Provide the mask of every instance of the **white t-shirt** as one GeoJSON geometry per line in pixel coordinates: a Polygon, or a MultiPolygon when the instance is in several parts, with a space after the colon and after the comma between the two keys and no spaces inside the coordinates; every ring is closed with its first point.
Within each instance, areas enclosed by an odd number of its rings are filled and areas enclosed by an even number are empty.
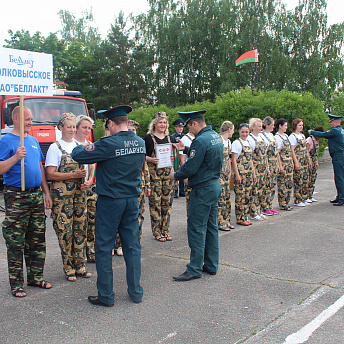
{"type": "Polygon", "coordinates": [[[276,141],[275,137],[274,136],[271,132],[267,133],[265,132],[264,134],[263,132],[259,134],[262,139],[267,143],[268,147],[270,146],[270,142],[272,141],[276,141]]]}
{"type": "MultiPolygon", "coordinates": [[[[89,177],[90,170],[89,166],[91,165],[87,164],[84,164],[83,167],[87,171],[85,179],[87,181],[89,177]]],[[[75,141],[76,141],[78,145],[82,145],[83,143],[75,139],[75,141]]],[[[86,142],[89,144],[90,144],[88,140],[83,141],[86,142]]]]}
{"type": "MultiPolygon", "coordinates": [[[[185,135],[179,140],[183,142],[186,147],[190,147],[192,142],[194,138],[194,136],[190,133],[189,133],[185,135]]],[[[184,151],[179,151],[179,155],[187,155],[182,152],[184,151]]]]}
{"type": "Polygon", "coordinates": [[[301,140],[303,138],[303,134],[299,133],[301,134],[292,133],[289,137],[289,140],[291,144],[294,148],[297,146],[297,139],[301,140]]]}
{"type": "MultiPolygon", "coordinates": [[[[278,151],[280,151],[282,149],[284,142],[284,141],[278,133],[276,133],[275,138],[277,142],[278,151]]],[[[285,134],[281,135],[285,138],[283,139],[288,139],[288,136],[285,134]]]]}
{"type": "Polygon", "coordinates": [[[247,139],[250,144],[251,145],[253,150],[254,150],[256,146],[256,142],[255,140],[256,138],[257,142],[261,142],[264,141],[259,135],[258,133],[258,136],[256,136],[251,133],[249,134],[247,139]]]}
{"type": "Polygon", "coordinates": [[[229,139],[225,140],[221,135],[223,143],[224,147],[224,148],[228,148],[229,152],[230,154],[231,152],[231,147],[232,147],[231,143],[229,139]]]}
{"type": "MultiPolygon", "coordinates": [[[[47,152],[45,164],[45,166],[54,166],[58,169],[60,165],[62,156],[62,152],[57,145],[55,141],[53,144],[51,144],[47,152]]],[[[58,141],[63,149],[68,153],[70,154],[72,152],[73,148],[77,146],[78,145],[77,141],[73,140],[72,142],[67,142],[61,139],[58,140],[58,141]]]]}
{"type": "Polygon", "coordinates": [[[248,140],[243,140],[239,138],[240,139],[235,140],[231,146],[231,152],[233,153],[237,153],[237,160],[240,155],[242,150],[242,146],[251,146],[248,140]],[[240,144],[242,143],[242,145],[240,144]]]}

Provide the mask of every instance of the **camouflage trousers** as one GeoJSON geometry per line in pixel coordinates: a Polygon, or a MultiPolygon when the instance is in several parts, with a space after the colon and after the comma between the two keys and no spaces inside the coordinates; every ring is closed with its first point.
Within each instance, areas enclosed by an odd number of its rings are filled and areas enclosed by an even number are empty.
{"type": "Polygon", "coordinates": [[[266,178],[266,182],[262,189],[263,194],[262,199],[261,208],[262,212],[265,212],[272,209],[272,204],[274,197],[276,188],[277,180],[277,166],[273,166],[271,164],[269,168],[270,170],[270,174],[266,178]]]}
{"type": "Polygon", "coordinates": [[[266,168],[262,169],[256,168],[256,174],[257,182],[254,184],[252,186],[250,198],[250,217],[254,217],[261,214],[262,210],[261,204],[265,202],[265,195],[263,192],[264,187],[265,189],[266,181],[266,168]]]}
{"type": "Polygon", "coordinates": [[[301,202],[304,202],[308,197],[309,174],[309,170],[308,165],[302,165],[301,163],[300,170],[298,171],[294,170],[293,178],[294,186],[294,203],[297,204],[301,202]]]}
{"type": "Polygon", "coordinates": [[[169,228],[174,189],[174,181],[170,181],[169,176],[172,169],[170,168],[155,169],[150,168],[151,194],[149,197],[149,203],[151,223],[152,230],[153,236],[157,236],[161,235],[165,236],[170,234],[169,228]]]}
{"type": "Polygon", "coordinates": [[[189,206],[190,194],[192,190],[190,186],[189,188],[189,185],[185,185],[184,183],[185,196],[186,202],[187,219],[188,221],[189,215],[189,206]]]}
{"type": "MultiPolygon", "coordinates": [[[[142,189],[142,191],[138,198],[139,210],[139,215],[138,220],[139,224],[139,228],[140,240],[142,236],[142,229],[144,220],[145,204],[145,198],[144,189],[142,189]]],[[[114,247],[114,249],[117,249],[121,247],[121,243],[119,233],[117,233],[116,240],[114,247]]]]}
{"type": "Polygon", "coordinates": [[[217,218],[218,224],[219,229],[224,229],[229,228],[230,224],[231,210],[230,189],[230,182],[228,179],[220,178],[220,183],[222,187],[222,192],[218,202],[218,214],[217,218]]]}
{"type": "Polygon", "coordinates": [[[314,162],[311,169],[309,172],[308,190],[308,199],[311,199],[313,195],[315,187],[315,184],[317,176],[317,167],[315,163],[314,162]]]}
{"type": "Polygon", "coordinates": [[[7,254],[9,277],[9,282],[12,290],[22,287],[24,282],[23,271],[23,253],[24,255],[27,272],[27,283],[34,283],[43,280],[43,272],[46,254],[45,228],[45,215],[43,194],[41,188],[37,188],[37,191],[15,191],[9,190],[5,185],[3,194],[5,203],[6,211],[5,219],[2,224],[3,234],[7,249],[7,254]]]}
{"type": "Polygon", "coordinates": [[[87,219],[86,240],[87,238],[86,247],[86,255],[88,260],[94,260],[95,258],[95,251],[94,247],[95,243],[95,215],[97,198],[97,194],[92,192],[91,190],[87,190],[86,194],[87,204],[87,219]]]}
{"type": "Polygon", "coordinates": [[[288,165],[284,167],[284,173],[282,174],[279,173],[277,177],[278,200],[279,205],[280,209],[287,209],[290,200],[293,187],[293,169],[292,165],[288,165]]]}
{"type": "Polygon", "coordinates": [[[237,222],[246,221],[248,220],[249,210],[250,206],[249,204],[252,186],[253,186],[253,173],[249,172],[241,175],[243,181],[239,184],[234,180],[235,203],[235,210],[236,218],[237,222]]]}
{"type": "Polygon", "coordinates": [[[75,189],[64,194],[57,198],[53,196],[53,207],[51,213],[53,224],[59,243],[63,263],[63,267],[66,275],[72,275],[76,273],[82,273],[86,271],[85,266],[86,233],[86,194],[80,190],[75,189]]]}

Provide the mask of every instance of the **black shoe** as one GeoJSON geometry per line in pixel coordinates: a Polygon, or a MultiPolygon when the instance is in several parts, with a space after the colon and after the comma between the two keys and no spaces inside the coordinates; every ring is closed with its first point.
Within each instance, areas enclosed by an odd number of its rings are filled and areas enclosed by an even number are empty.
{"type": "Polygon", "coordinates": [[[175,194],[174,197],[175,198],[179,198],[179,196],[175,194]]]}
{"type": "Polygon", "coordinates": [[[179,197],[185,197],[185,193],[181,193],[180,192],[179,197]]]}
{"type": "Polygon", "coordinates": [[[186,271],[184,273],[178,276],[172,278],[176,281],[189,281],[193,279],[197,279],[201,278],[200,276],[196,276],[191,274],[186,271]]]}
{"type": "Polygon", "coordinates": [[[113,304],[109,304],[105,303],[100,300],[99,300],[97,296],[90,296],[89,295],[88,300],[91,304],[103,306],[108,307],[112,307],[115,305],[113,304]]]}
{"type": "Polygon", "coordinates": [[[337,203],[333,203],[334,206],[340,206],[344,205],[344,201],[338,201],[337,203]]]}
{"type": "Polygon", "coordinates": [[[339,200],[337,196],[335,199],[331,200],[330,199],[330,203],[338,203],[339,200]]]}
{"type": "Polygon", "coordinates": [[[142,302],[142,298],[141,300],[134,300],[132,301],[136,304],[138,304],[142,302]]]}
{"type": "Polygon", "coordinates": [[[216,275],[217,272],[216,271],[214,272],[208,270],[205,266],[204,264],[203,267],[202,271],[210,275],[216,275]]]}

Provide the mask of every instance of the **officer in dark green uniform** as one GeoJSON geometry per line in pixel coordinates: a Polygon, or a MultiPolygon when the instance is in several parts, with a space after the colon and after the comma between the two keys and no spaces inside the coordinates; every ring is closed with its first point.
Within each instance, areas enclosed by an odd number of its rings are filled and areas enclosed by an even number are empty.
{"type": "Polygon", "coordinates": [[[126,267],[126,275],[129,295],[136,304],[142,301],[143,289],[140,285],[141,265],[141,251],[138,220],[139,211],[138,206],[138,196],[141,192],[140,187],[142,168],[145,158],[146,149],[144,141],[127,128],[127,114],[133,110],[130,106],[122,105],[103,112],[104,117],[107,118],[107,123],[111,136],[101,138],[93,144],[86,147],[80,145],[74,148],[72,155],[73,159],[83,164],[97,163],[96,182],[96,192],[98,196],[96,211],[95,230],[95,249],[96,267],[98,276],[97,281],[98,296],[89,296],[89,301],[93,304],[111,307],[114,303],[112,260],[112,252],[118,230],[121,240],[126,267]]]}
{"type": "Polygon", "coordinates": [[[219,180],[223,161],[223,145],[222,138],[210,126],[206,126],[203,116],[206,110],[201,111],[185,112],[179,112],[189,130],[195,137],[190,147],[185,147],[184,152],[188,155],[188,159],[184,165],[175,173],[171,173],[170,178],[180,180],[188,178],[189,185],[192,189],[190,194],[188,226],[188,240],[191,251],[190,256],[190,262],[187,266],[187,270],[181,275],[173,278],[177,281],[187,281],[202,277],[202,270],[212,275],[216,274],[218,268],[219,254],[219,245],[217,215],[218,211],[218,200],[222,191],[221,185],[219,180]]]}
{"type": "Polygon", "coordinates": [[[342,116],[329,115],[328,116],[330,121],[331,129],[325,132],[321,132],[312,130],[308,130],[310,134],[316,137],[328,139],[329,152],[332,159],[333,166],[334,170],[335,183],[337,191],[337,197],[330,202],[336,206],[340,206],[344,205],[344,131],[341,125],[341,120],[342,116]]]}

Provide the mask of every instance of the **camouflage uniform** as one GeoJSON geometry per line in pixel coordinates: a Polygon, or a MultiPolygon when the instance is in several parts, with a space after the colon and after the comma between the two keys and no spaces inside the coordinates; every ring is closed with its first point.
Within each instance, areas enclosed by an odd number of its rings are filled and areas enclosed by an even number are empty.
{"type": "Polygon", "coordinates": [[[224,147],[224,156],[221,174],[219,179],[222,188],[222,192],[218,204],[218,214],[217,218],[218,224],[219,229],[225,229],[229,228],[230,224],[231,209],[230,190],[230,182],[229,178],[230,170],[229,146],[224,147]]]}
{"type": "MultiPolygon", "coordinates": [[[[53,205],[51,214],[55,231],[59,241],[64,269],[66,275],[73,275],[76,273],[80,274],[86,271],[85,268],[86,229],[86,193],[80,190],[82,179],[78,179],[59,181],[53,181],[51,188],[51,196],[53,201],[53,205]]],[[[63,150],[59,142],[55,142],[62,152],[61,162],[57,172],[69,173],[79,168],[80,164],[73,160],[70,154],[63,150]]]]}
{"type": "Polygon", "coordinates": [[[145,160],[144,165],[144,169],[142,172],[141,180],[141,184],[140,187],[142,191],[138,198],[139,206],[139,217],[138,219],[139,223],[140,239],[142,235],[142,229],[144,220],[145,204],[145,189],[150,189],[150,176],[147,162],[145,160]]]}
{"type": "Polygon", "coordinates": [[[315,183],[317,175],[318,156],[319,148],[319,142],[317,142],[311,135],[310,137],[313,143],[313,147],[309,153],[310,156],[312,161],[312,167],[309,172],[308,194],[308,199],[311,199],[313,195],[315,186],[315,183]]]}
{"type": "MultiPolygon", "coordinates": [[[[301,139],[297,138],[297,144],[294,150],[295,154],[300,166],[300,170],[294,170],[293,181],[294,179],[294,203],[297,204],[305,201],[308,197],[308,191],[309,169],[309,160],[306,141],[305,136],[301,133],[301,139]]],[[[290,134],[293,135],[295,134],[290,134]]]]}
{"type": "Polygon", "coordinates": [[[261,204],[265,201],[263,192],[266,182],[267,160],[267,150],[268,146],[266,142],[262,140],[263,141],[258,141],[251,133],[250,136],[255,142],[255,148],[252,155],[254,167],[255,169],[257,181],[256,183],[252,185],[250,200],[250,214],[252,218],[256,216],[261,214],[261,204]]]}
{"type": "Polygon", "coordinates": [[[89,188],[86,192],[87,214],[87,226],[86,235],[87,239],[86,246],[86,252],[87,260],[90,261],[95,261],[95,251],[94,247],[95,243],[95,215],[97,198],[97,194],[93,191],[95,187],[95,184],[92,184],[91,188],[89,188]]]}
{"type": "Polygon", "coordinates": [[[239,174],[242,179],[241,184],[236,183],[235,171],[233,174],[234,183],[235,201],[235,210],[236,218],[237,222],[244,222],[248,220],[250,196],[253,183],[253,177],[252,162],[251,164],[252,158],[253,150],[251,146],[244,146],[239,138],[239,141],[242,146],[242,150],[236,161],[237,163],[239,174]]]}
{"type": "Polygon", "coordinates": [[[274,198],[277,181],[277,153],[278,155],[277,140],[269,140],[268,136],[266,136],[263,131],[263,134],[269,142],[269,145],[267,151],[267,155],[269,164],[269,168],[270,174],[266,178],[266,183],[263,187],[263,193],[261,206],[263,212],[265,212],[272,209],[272,203],[274,198]]]}
{"type": "Polygon", "coordinates": [[[285,173],[281,174],[279,173],[277,177],[278,199],[280,209],[284,210],[288,209],[288,204],[290,200],[293,186],[293,163],[291,153],[291,146],[288,137],[277,134],[283,141],[283,145],[279,153],[280,155],[281,163],[285,173]]]}
{"type": "Polygon", "coordinates": [[[185,193],[186,205],[187,217],[187,221],[189,217],[189,206],[190,194],[192,190],[188,185],[185,185],[185,193]]]}
{"type": "Polygon", "coordinates": [[[12,290],[22,287],[24,282],[23,271],[23,251],[25,259],[27,271],[27,284],[35,283],[43,280],[43,271],[46,254],[45,229],[44,201],[41,187],[20,191],[20,188],[13,187],[4,185],[4,190],[3,194],[6,207],[6,214],[5,219],[2,224],[3,230],[3,236],[6,241],[9,276],[10,285],[12,290]]]}
{"type": "MultiPolygon", "coordinates": [[[[169,176],[173,169],[172,167],[158,168],[156,164],[148,163],[149,173],[150,173],[151,193],[149,197],[149,203],[151,222],[152,232],[154,237],[161,235],[166,237],[170,233],[169,229],[171,210],[173,200],[174,186],[174,182],[169,180],[169,176]]],[[[157,144],[153,134],[151,135],[155,146],[157,144]]],[[[155,153],[153,150],[152,157],[155,157],[155,153]]],[[[169,135],[168,137],[168,142],[171,142],[169,135]]]]}

